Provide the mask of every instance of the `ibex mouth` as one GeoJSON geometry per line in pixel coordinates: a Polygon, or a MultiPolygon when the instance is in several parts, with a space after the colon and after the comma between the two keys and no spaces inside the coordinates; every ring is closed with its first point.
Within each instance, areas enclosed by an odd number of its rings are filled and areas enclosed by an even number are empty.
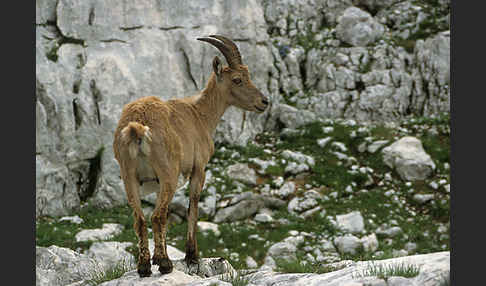
{"type": "Polygon", "coordinates": [[[260,108],[257,106],[255,106],[256,109],[261,112],[264,112],[266,108],[260,108]]]}

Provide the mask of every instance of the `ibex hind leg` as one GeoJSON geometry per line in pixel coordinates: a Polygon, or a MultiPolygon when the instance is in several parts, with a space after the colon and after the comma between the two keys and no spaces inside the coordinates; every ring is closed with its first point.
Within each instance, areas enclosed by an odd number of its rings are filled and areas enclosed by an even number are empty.
{"type": "Polygon", "coordinates": [[[152,259],[152,263],[159,266],[159,272],[162,274],[170,273],[173,269],[173,265],[167,254],[166,235],[167,230],[168,206],[173,197],[176,190],[177,182],[177,170],[171,169],[167,167],[160,161],[152,160],[153,167],[159,178],[160,185],[160,189],[157,195],[157,199],[155,208],[151,218],[155,245],[154,254],[152,259]]]}
{"type": "Polygon", "coordinates": [[[148,246],[148,239],[147,224],[142,211],[139,195],[139,184],[136,178],[135,172],[130,170],[126,165],[121,168],[121,172],[127,195],[128,202],[133,210],[134,222],[134,229],[138,238],[139,254],[138,258],[137,271],[140,277],[147,277],[151,275],[150,252],[148,246]]]}

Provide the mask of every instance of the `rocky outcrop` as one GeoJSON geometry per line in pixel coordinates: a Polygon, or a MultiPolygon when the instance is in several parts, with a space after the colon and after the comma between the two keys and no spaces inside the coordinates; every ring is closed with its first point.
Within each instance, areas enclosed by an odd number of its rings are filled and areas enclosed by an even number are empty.
{"type": "Polygon", "coordinates": [[[91,258],[86,255],[78,253],[70,249],[53,246],[47,248],[43,247],[36,247],[36,286],[66,285],[83,280],[91,276],[94,270],[98,268],[98,263],[95,259],[91,258]]]}
{"type": "Polygon", "coordinates": [[[239,46],[245,63],[249,65],[253,82],[272,102],[270,110],[260,115],[231,108],[226,112],[214,135],[216,141],[244,145],[264,130],[286,127],[291,129],[323,118],[351,118],[363,121],[397,121],[412,114],[427,115],[450,111],[450,39],[448,19],[450,12],[449,1],[439,1],[435,4],[410,1],[358,1],[344,0],[306,1],[278,1],[256,0],[238,2],[198,0],[189,2],[165,1],[160,2],[104,1],[43,0],[36,3],[36,216],[49,215],[56,216],[67,215],[78,209],[82,202],[89,201],[102,208],[127,203],[112,149],[113,133],[123,106],[136,98],[153,95],[166,99],[191,95],[203,88],[211,71],[211,61],[219,51],[195,40],[199,36],[217,33],[229,35],[239,46]]]}
{"type": "MultiPolygon", "coordinates": [[[[158,266],[153,266],[151,277],[140,278],[136,270],[128,271],[119,278],[99,284],[104,286],[175,285],[231,285],[231,279],[238,277],[248,281],[248,285],[341,285],[386,285],[384,279],[366,274],[370,267],[375,267],[412,266],[420,270],[416,277],[386,276],[388,285],[436,285],[449,277],[450,267],[450,252],[438,252],[376,261],[345,261],[328,265],[333,271],[321,274],[309,273],[280,273],[263,270],[255,270],[246,275],[242,272],[237,273],[225,259],[219,258],[202,258],[198,267],[187,267],[183,260],[174,260],[174,271],[168,274],[162,275],[157,270],[158,266]]],[[[87,281],[92,275],[98,261],[68,249],[52,246],[48,248],[36,247],[36,285],[88,285],[87,281]]],[[[284,251],[291,255],[293,245],[289,243],[281,243],[283,247],[276,247],[272,252],[275,256],[284,251]]]]}
{"type": "Polygon", "coordinates": [[[450,267],[450,252],[440,252],[435,253],[395,258],[372,262],[368,261],[352,262],[343,264],[347,266],[339,270],[321,274],[302,273],[294,274],[277,273],[268,271],[261,271],[248,276],[250,283],[257,285],[328,285],[332,286],[345,285],[417,285],[428,286],[437,285],[443,281],[444,277],[449,277],[450,267]],[[419,273],[416,277],[410,278],[401,277],[397,276],[393,277],[387,277],[388,283],[382,279],[375,276],[371,276],[361,277],[363,273],[372,265],[376,266],[381,265],[389,267],[396,265],[412,265],[420,269],[419,273]]]}

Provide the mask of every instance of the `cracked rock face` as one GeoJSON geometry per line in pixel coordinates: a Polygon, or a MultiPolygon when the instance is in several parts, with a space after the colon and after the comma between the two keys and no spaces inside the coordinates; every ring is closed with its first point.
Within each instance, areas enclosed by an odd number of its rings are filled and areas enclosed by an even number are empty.
{"type": "MultiPolygon", "coordinates": [[[[99,206],[106,207],[127,203],[117,164],[112,151],[113,133],[124,105],[142,96],[154,95],[166,99],[191,95],[203,88],[211,72],[211,62],[215,55],[221,56],[218,50],[196,40],[199,36],[217,33],[227,34],[234,38],[240,49],[244,62],[248,64],[255,84],[262,92],[272,98],[267,89],[268,75],[272,62],[270,53],[265,44],[267,37],[261,7],[252,1],[237,3],[201,1],[191,2],[189,8],[173,1],[162,3],[136,2],[128,1],[122,6],[118,1],[60,1],[36,1],[36,120],[37,202],[36,215],[66,215],[79,206],[84,190],[89,189],[86,199],[99,206]],[[234,25],[225,25],[229,11],[239,11],[232,17],[234,25]],[[227,27],[220,31],[215,27],[227,27]]],[[[230,107],[215,133],[216,140],[244,144],[262,130],[268,114],[256,114],[230,107]]]]}

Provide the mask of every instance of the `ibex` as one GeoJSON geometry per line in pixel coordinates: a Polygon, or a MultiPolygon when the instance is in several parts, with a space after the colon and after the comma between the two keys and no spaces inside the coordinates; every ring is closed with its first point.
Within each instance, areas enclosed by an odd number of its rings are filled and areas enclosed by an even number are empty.
{"type": "Polygon", "coordinates": [[[212,64],[213,70],[205,87],[198,95],[165,101],[153,96],[143,97],[124,106],[114,137],[113,147],[116,160],[118,161],[129,204],[133,210],[134,220],[134,229],[138,238],[139,254],[137,268],[140,277],[151,276],[150,252],[148,247],[147,226],[141,207],[140,195],[157,191],[156,205],[151,217],[155,246],[152,263],[159,266],[159,272],[163,274],[172,272],[173,266],[167,254],[166,241],[168,206],[176,191],[179,175],[190,180],[190,201],[187,214],[188,223],[185,253],[185,261],[188,265],[198,263],[198,250],[196,236],[198,213],[198,203],[205,179],[205,167],[214,152],[213,132],[228,106],[235,106],[246,110],[260,113],[265,111],[269,103],[268,99],[257,89],[250,79],[250,74],[247,66],[243,65],[240,53],[233,41],[220,35],[210,35],[196,40],[208,42],[217,48],[226,58],[228,66],[224,66],[218,56],[214,57],[212,64]]]}

